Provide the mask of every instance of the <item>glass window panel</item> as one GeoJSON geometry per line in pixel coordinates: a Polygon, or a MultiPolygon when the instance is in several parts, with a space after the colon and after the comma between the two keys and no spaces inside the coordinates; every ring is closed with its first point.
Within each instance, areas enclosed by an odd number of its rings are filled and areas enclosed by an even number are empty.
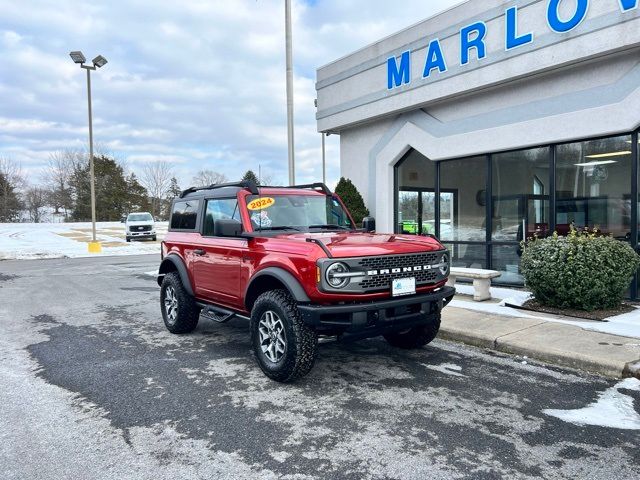
{"type": "Polygon", "coordinates": [[[572,224],[577,228],[596,228],[621,240],[630,240],[631,206],[631,135],[559,145],[556,151],[556,228],[559,234],[567,234],[572,224]]]}
{"type": "Polygon", "coordinates": [[[519,242],[525,237],[530,238],[535,235],[544,236],[549,232],[549,209],[550,147],[539,148],[496,154],[492,156],[492,182],[493,206],[492,223],[493,227],[492,238],[496,241],[508,241],[519,242]]]}
{"type": "Polygon", "coordinates": [[[440,236],[441,240],[466,241],[486,241],[486,156],[478,156],[472,158],[450,161],[443,161],[440,165],[440,186],[441,190],[440,207],[440,236]]]}
{"type": "Polygon", "coordinates": [[[398,206],[396,231],[401,233],[414,234],[420,234],[435,233],[435,164],[417,151],[411,150],[399,163],[397,167],[398,189],[398,197],[397,202],[398,206]]]}
{"type": "Polygon", "coordinates": [[[484,244],[445,244],[445,246],[451,253],[451,265],[455,267],[472,268],[486,268],[486,248],[484,244]]]}
{"type": "Polygon", "coordinates": [[[237,199],[233,198],[234,199],[215,199],[207,201],[206,212],[204,220],[204,230],[203,234],[206,236],[213,236],[214,232],[214,223],[216,220],[227,219],[232,219],[241,221],[237,199]]]}
{"type": "Polygon", "coordinates": [[[501,276],[495,279],[494,282],[512,285],[523,285],[524,279],[520,272],[520,266],[519,245],[492,245],[492,269],[501,272],[501,276]]]}
{"type": "Polygon", "coordinates": [[[190,200],[188,201],[176,202],[173,207],[171,218],[171,222],[170,229],[187,230],[192,230],[196,228],[197,220],[197,213],[199,204],[199,200],[190,200]]]}

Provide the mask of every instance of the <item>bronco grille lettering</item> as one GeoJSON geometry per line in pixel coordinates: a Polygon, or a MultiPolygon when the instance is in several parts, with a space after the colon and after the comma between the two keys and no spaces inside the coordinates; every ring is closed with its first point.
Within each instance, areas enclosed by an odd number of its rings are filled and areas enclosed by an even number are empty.
{"type": "Polygon", "coordinates": [[[367,276],[373,276],[394,274],[401,273],[409,273],[427,271],[431,270],[439,265],[431,266],[433,265],[417,265],[419,266],[396,268],[391,269],[373,270],[368,270],[366,273],[367,276]]]}

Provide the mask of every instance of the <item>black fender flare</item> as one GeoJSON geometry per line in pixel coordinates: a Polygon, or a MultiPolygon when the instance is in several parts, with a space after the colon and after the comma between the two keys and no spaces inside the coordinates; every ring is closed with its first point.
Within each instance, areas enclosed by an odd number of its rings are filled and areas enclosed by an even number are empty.
{"type": "Polygon", "coordinates": [[[158,285],[162,286],[162,279],[167,272],[175,270],[169,265],[172,265],[178,273],[185,289],[189,295],[194,296],[194,293],[191,284],[186,266],[182,258],[175,254],[171,254],[164,258],[160,266],[157,279],[158,285]]]}
{"type": "Polygon", "coordinates": [[[291,273],[284,269],[279,267],[268,267],[261,270],[254,275],[249,282],[245,291],[245,302],[252,287],[258,279],[268,276],[275,278],[283,284],[293,298],[299,303],[310,303],[311,301],[301,284],[291,273]]]}

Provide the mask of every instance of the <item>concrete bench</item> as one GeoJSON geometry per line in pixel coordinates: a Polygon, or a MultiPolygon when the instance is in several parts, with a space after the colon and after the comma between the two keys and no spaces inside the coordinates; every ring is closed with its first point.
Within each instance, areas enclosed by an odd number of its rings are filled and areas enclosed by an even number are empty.
{"type": "Polygon", "coordinates": [[[458,277],[472,279],[473,281],[474,292],[473,301],[483,301],[491,299],[490,287],[491,285],[491,279],[501,276],[500,272],[492,270],[478,269],[471,268],[451,267],[447,286],[454,286],[458,277]]]}

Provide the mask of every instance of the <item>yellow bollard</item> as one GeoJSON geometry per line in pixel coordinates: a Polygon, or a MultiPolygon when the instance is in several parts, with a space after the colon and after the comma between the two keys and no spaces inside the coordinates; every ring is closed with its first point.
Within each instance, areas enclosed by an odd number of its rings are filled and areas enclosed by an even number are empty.
{"type": "Polygon", "coordinates": [[[88,249],[89,253],[91,253],[98,254],[102,252],[101,243],[98,241],[94,242],[92,241],[88,243],[88,249]]]}

